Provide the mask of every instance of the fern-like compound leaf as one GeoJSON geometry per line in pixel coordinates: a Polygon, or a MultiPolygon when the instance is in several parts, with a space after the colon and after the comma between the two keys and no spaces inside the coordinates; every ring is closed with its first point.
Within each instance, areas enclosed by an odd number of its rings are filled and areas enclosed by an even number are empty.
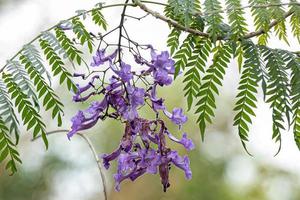
{"type": "Polygon", "coordinates": [[[34,104],[37,109],[41,109],[39,107],[38,98],[37,96],[34,88],[31,81],[30,80],[28,75],[24,68],[22,67],[18,61],[9,61],[8,64],[7,68],[10,74],[12,74],[14,80],[19,86],[23,91],[23,92],[27,94],[27,96],[31,98],[34,104]]]}
{"type": "MultiPolygon", "coordinates": [[[[277,35],[279,39],[285,41],[288,45],[289,43],[287,37],[287,32],[285,22],[284,13],[285,15],[285,10],[280,6],[271,6],[270,9],[271,14],[273,19],[279,22],[278,23],[274,28],[276,36],[277,35]]],[[[272,3],[275,4],[279,5],[282,4],[281,0],[272,0],[272,3]]]]}
{"type": "Polygon", "coordinates": [[[178,49],[179,45],[179,41],[181,33],[182,32],[178,30],[174,28],[173,28],[168,36],[167,45],[170,49],[171,54],[172,56],[177,49],[178,49]]]}
{"type": "Polygon", "coordinates": [[[205,6],[204,8],[205,12],[204,12],[206,23],[207,21],[207,31],[214,42],[217,40],[218,36],[222,36],[224,34],[221,26],[223,21],[223,18],[221,14],[222,12],[222,8],[221,3],[217,0],[205,0],[204,5],[205,6]]]}
{"type": "Polygon", "coordinates": [[[268,8],[262,7],[269,4],[269,1],[267,0],[250,0],[249,2],[252,8],[251,9],[252,14],[254,18],[254,23],[257,31],[262,29],[265,33],[260,35],[259,37],[258,44],[262,45],[266,45],[269,37],[269,29],[270,29],[269,25],[271,21],[272,17],[272,13],[270,12],[268,8]]]}
{"type": "Polygon", "coordinates": [[[38,93],[38,97],[41,99],[43,96],[43,105],[46,111],[47,110],[52,109],[52,116],[53,120],[56,116],[57,117],[57,121],[59,126],[61,126],[62,122],[63,109],[63,105],[60,101],[58,97],[54,92],[52,88],[48,85],[44,78],[36,69],[33,64],[26,56],[22,55],[23,56],[20,56],[21,63],[25,65],[25,68],[27,71],[31,80],[33,80],[33,82],[35,86],[38,93]]]}
{"type": "Polygon", "coordinates": [[[227,7],[227,11],[229,22],[231,26],[231,30],[232,38],[233,40],[237,40],[243,37],[247,32],[247,25],[246,21],[244,17],[245,11],[242,9],[240,8],[242,7],[241,4],[240,0],[227,0],[226,3],[227,7]]]}
{"type": "Polygon", "coordinates": [[[196,44],[191,56],[188,60],[187,66],[186,67],[187,69],[184,75],[184,78],[183,83],[185,83],[185,85],[184,89],[186,98],[187,98],[188,110],[190,110],[192,106],[194,100],[197,96],[201,85],[201,76],[200,74],[205,72],[205,68],[207,60],[210,54],[212,46],[212,42],[208,39],[204,40],[201,40],[196,44]]]}
{"type": "Polygon", "coordinates": [[[192,25],[194,16],[199,15],[201,6],[200,5],[200,1],[198,0],[184,0],[186,1],[178,0],[168,0],[168,4],[165,9],[165,12],[166,16],[177,21],[181,24],[186,26],[187,27],[191,26],[192,25]]]}
{"type": "Polygon", "coordinates": [[[68,54],[67,53],[63,47],[55,36],[52,32],[46,31],[47,32],[43,32],[42,35],[41,39],[46,40],[54,50],[55,51],[65,59],[68,58],[68,54]]]}
{"type": "Polygon", "coordinates": [[[52,66],[52,71],[54,76],[60,75],[60,84],[61,84],[65,82],[67,83],[68,90],[72,91],[76,91],[76,86],[73,82],[71,78],[72,76],[66,69],[64,66],[64,62],[62,60],[55,51],[50,45],[47,40],[40,39],[40,45],[43,50],[44,50],[44,54],[47,60],[49,61],[49,65],[52,66]]]}
{"type": "Polygon", "coordinates": [[[300,58],[296,56],[293,55],[291,60],[288,62],[287,67],[289,69],[291,69],[291,98],[293,114],[292,120],[294,136],[295,141],[300,151],[300,75],[299,77],[300,71],[300,58]]]}
{"type": "Polygon", "coordinates": [[[13,143],[9,134],[8,135],[9,130],[6,126],[4,121],[3,120],[1,116],[0,118],[0,163],[4,161],[5,160],[7,160],[6,166],[5,168],[10,171],[11,175],[17,172],[17,163],[22,163],[20,159],[19,153],[17,152],[15,144],[13,143]]]}
{"type": "Polygon", "coordinates": [[[48,148],[48,142],[45,129],[45,123],[43,122],[41,117],[38,112],[34,107],[27,96],[13,79],[12,75],[3,73],[2,76],[12,100],[14,100],[14,104],[21,116],[23,123],[27,128],[27,130],[29,130],[33,129],[33,137],[35,138],[40,135],[41,135],[45,144],[46,148],[48,148]]]}
{"type": "Polygon", "coordinates": [[[45,73],[47,76],[47,78],[51,85],[51,76],[48,72],[43,64],[41,56],[39,51],[34,45],[30,44],[29,45],[25,45],[23,48],[22,53],[32,64],[32,65],[41,75],[45,73]]]}
{"type": "Polygon", "coordinates": [[[9,125],[9,132],[14,134],[16,139],[16,144],[18,144],[19,138],[19,132],[18,125],[19,127],[19,122],[16,116],[11,100],[7,91],[6,86],[2,80],[1,78],[0,80],[0,115],[6,125],[9,125]]]}
{"type": "Polygon", "coordinates": [[[229,63],[232,56],[232,49],[230,43],[223,44],[225,45],[220,44],[213,49],[214,54],[213,63],[206,71],[205,75],[202,80],[202,84],[199,91],[198,96],[198,101],[196,105],[196,110],[195,112],[198,116],[197,122],[199,126],[202,139],[204,139],[204,135],[207,123],[212,123],[212,117],[214,117],[214,111],[216,107],[215,96],[219,94],[218,87],[222,85],[222,83],[228,63],[229,63]]]}
{"type": "Polygon", "coordinates": [[[100,10],[96,8],[97,9],[93,9],[92,12],[92,19],[94,22],[96,24],[101,27],[105,30],[107,30],[107,24],[106,20],[105,20],[103,15],[100,10]]]}
{"type": "Polygon", "coordinates": [[[297,4],[297,0],[290,0],[291,3],[295,3],[290,5],[290,12],[292,12],[293,13],[290,19],[290,26],[291,24],[293,34],[296,39],[297,37],[297,39],[300,44],[300,6],[295,4],[296,2],[297,4]]]}
{"type": "Polygon", "coordinates": [[[173,57],[174,58],[176,62],[175,63],[175,75],[173,76],[177,77],[178,73],[179,75],[180,70],[184,70],[188,62],[188,59],[191,57],[194,46],[196,42],[195,37],[192,35],[188,35],[184,41],[183,42],[179,49],[175,54],[173,57]]]}
{"type": "Polygon", "coordinates": [[[78,65],[81,65],[83,59],[81,58],[82,52],[75,47],[74,42],[68,38],[64,31],[59,28],[55,28],[56,37],[60,43],[60,44],[66,52],[68,57],[71,61],[76,61],[78,65]]]}
{"type": "Polygon", "coordinates": [[[268,97],[266,102],[270,103],[273,112],[272,116],[273,122],[273,134],[272,138],[280,144],[278,152],[280,151],[281,145],[281,131],[285,129],[284,124],[285,118],[290,125],[290,115],[292,111],[290,101],[290,94],[291,92],[289,84],[289,80],[286,68],[285,62],[285,58],[283,54],[280,50],[266,48],[268,47],[260,46],[266,63],[266,67],[268,71],[269,77],[267,88],[267,97],[268,97]]]}
{"type": "Polygon", "coordinates": [[[253,123],[250,117],[255,116],[254,109],[256,108],[257,98],[256,98],[259,76],[258,78],[257,70],[259,70],[261,64],[260,60],[260,56],[258,50],[252,42],[245,41],[243,44],[245,61],[242,69],[242,73],[238,88],[239,92],[237,96],[236,95],[237,101],[234,109],[237,113],[234,118],[234,126],[238,126],[238,133],[241,139],[242,144],[245,149],[248,153],[245,142],[248,141],[249,125],[253,123]]]}
{"type": "Polygon", "coordinates": [[[81,45],[87,44],[90,53],[94,52],[93,51],[93,40],[91,36],[87,30],[86,29],[82,22],[80,21],[79,17],[77,17],[72,20],[73,27],[73,31],[76,35],[79,40],[81,45]]]}

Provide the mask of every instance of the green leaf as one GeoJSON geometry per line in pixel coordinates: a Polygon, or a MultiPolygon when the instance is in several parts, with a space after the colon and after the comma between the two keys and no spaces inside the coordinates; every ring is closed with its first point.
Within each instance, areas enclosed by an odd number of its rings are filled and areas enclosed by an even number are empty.
{"type": "Polygon", "coordinates": [[[66,69],[62,60],[51,46],[47,40],[40,39],[40,45],[43,50],[44,50],[44,54],[46,58],[49,62],[49,65],[52,65],[52,71],[54,72],[54,76],[61,74],[60,75],[60,84],[61,84],[66,81],[69,92],[70,91],[75,91],[72,89],[76,88],[76,86],[73,82],[71,78],[72,76],[66,69]]]}
{"type": "Polygon", "coordinates": [[[269,26],[271,22],[272,16],[272,14],[268,8],[263,7],[264,5],[268,5],[269,4],[269,0],[250,0],[249,2],[252,8],[251,9],[252,14],[254,18],[254,22],[256,29],[256,31],[262,30],[266,33],[260,35],[259,37],[258,44],[262,45],[266,45],[269,37],[269,31],[270,27],[269,26]]]}
{"type": "Polygon", "coordinates": [[[259,69],[261,65],[259,52],[253,43],[249,41],[245,41],[243,44],[244,53],[245,61],[242,69],[242,73],[238,88],[239,92],[237,96],[237,101],[234,109],[237,113],[234,118],[234,126],[238,126],[238,133],[241,139],[242,144],[247,153],[251,155],[248,151],[245,144],[248,139],[249,128],[248,124],[252,124],[251,115],[255,116],[253,109],[256,108],[257,99],[256,98],[257,90],[259,79],[258,74],[256,73],[259,69]]]}
{"type": "Polygon", "coordinates": [[[190,110],[193,103],[194,98],[196,98],[198,94],[200,86],[201,86],[201,78],[200,73],[204,73],[205,71],[205,67],[206,63],[211,51],[212,45],[211,41],[208,39],[204,40],[202,40],[197,43],[193,51],[191,56],[189,57],[188,62],[186,66],[186,71],[184,75],[184,78],[183,83],[185,83],[185,87],[184,90],[188,105],[188,110],[190,110]]]}
{"type": "Polygon", "coordinates": [[[17,152],[15,144],[13,143],[9,134],[8,133],[8,129],[5,124],[1,116],[0,118],[0,163],[7,159],[6,168],[8,170],[9,170],[11,175],[17,172],[17,163],[22,163],[19,156],[19,153],[17,152]]]}
{"type": "Polygon", "coordinates": [[[182,32],[176,29],[174,27],[171,32],[168,36],[167,45],[170,49],[171,54],[172,56],[177,49],[178,49],[179,45],[179,40],[181,33],[182,32]]]}
{"type": "Polygon", "coordinates": [[[223,32],[220,25],[221,25],[224,19],[223,18],[221,14],[222,12],[222,8],[221,3],[217,0],[205,0],[204,4],[205,8],[204,7],[205,13],[204,11],[205,19],[206,23],[207,21],[207,31],[209,34],[213,42],[215,42],[216,41],[218,37],[223,35],[223,32]]]}
{"type": "Polygon", "coordinates": [[[86,29],[82,22],[80,21],[79,17],[74,17],[72,21],[73,27],[73,31],[76,35],[78,39],[79,40],[81,45],[87,44],[88,48],[89,48],[89,52],[92,53],[93,51],[93,40],[91,36],[87,30],[86,29]]]}
{"type": "Polygon", "coordinates": [[[172,19],[177,21],[181,24],[187,27],[190,27],[193,22],[194,16],[201,14],[200,13],[200,1],[198,0],[184,0],[186,1],[178,0],[168,0],[168,4],[165,8],[165,12],[166,16],[172,19]]]}
{"type": "MultiPolygon", "coordinates": [[[[271,14],[273,19],[279,22],[275,25],[274,30],[275,30],[275,34],[277,35],[279,39],[285,41],[289,46],[289,43],[287,37],[287,32],[285,22],[284,13],[285,15],[285,10],[280,6],[271,6],[270,9],[271,14]]],[[[272,3],[275,4],[279,5],[283,3],[279,0],[272,0],[272,3]]]]}
{"type": "Polygon", "coordinates": [[[95,8],[97,9],[93,9],[92,12],[92,19],[95,23],[96,24],[101,27],[105,30],[107,30],[107,24],[106,20],[105,20],[103,15],[100,11],[99,8],[95,8]]]}
{"type": "MultiPolygon", "coordinates": [[[[38,111],[34,109],[34,107],[29,100],[27,96],[13,79],[11,74],[7,74],[3,73],[2,77],[6,86],[7,87],[12,99],[15,100],[15,106],[20,109],[18,109],[18,110],[22,117],[23,123],[27,128],[28,130],[32,129],[36,129],[36,127],[40,127],[39,132],[35,134],[33,135],[35,136],[39,133],[42,135],[46,133],[45,129],[45,125],[41,118],[41,117],[38,113],[38,111]],[[30,126],[29,120],[35,120],[36,122],[35,126],[30,126]],[[13,95],[14,92],[17,95],[13,95]],[[21,107],[22,103],[24,105],[21,107]]],[[[44,140],[47,149],[48,147],[48,143],[44,140]]]]}
{"type": "Polygon", "coordinates": [[[230,43],[223,44],[225,45],[220,44],[213,49],[214,54],[213,63],[206,71],[205,75],[202,80],[202,84],[199,91],[198,96],[198,101],[196,105],[196,109],[195,113],[198,117],[197,121],[199,125],[202,138],[204,140],[204,135],[207,124],[212,122],[212,117],[214,117],[214,110],[216,107],[215,99],[214,95],[216,95],[219,93],[216,85],[220,85],[223,79],[225,74],[225,70],[232,56],[232,51],[230,43]]]}
{"type": "Polygon", "coordinates": [[[83,59],[81,57],[82,52],[77,49],[74,44],[67,36],[64,31],[58,28],[55,28],[56,37],[60,43],[64,50],[67,54],[68,58],[72,61],[76,61],[78,65],[81,65],[83,59]]]}
{"type": "Polygon", "coordinates": [[[34,65],[26,56],[22,55],[21,57],[20,55],[20,60],[25,66],[25,68],[30,77],[33,81],[37,91],[38,93],[38,97],[41,99],[44,95],[43,105],[46,109],[47,110],[51,108],[52,108],[52,112],[54,112],[53,108],[56,106],[60,108],[60,110],[55,117],[63,114],[63,105],[60,101],[58,97],[54,92],[52,88],[48,85],[44,78],[34,67],[34,65]],[[54,104],[53,104],[49,102],[54,102],[54,104]]]}
{"type": "Polygon", "coordinates": [[[195,38],[196,37],[192,35],[188,35],[184,41],[183,42],[183,43],[173,57],[175,60],[175,72],[174,77],[176,78],[181,70],[184,70],[188,62],[188,59],[191,57],[194,46],[196,42],[195,38]]]}
{"type": "Polygon", "coordinates": [[[51,84],[51,77],[49,73],[47,71],[44,65],[43,64],[41,57],[39,52],[34,45],[28,44],[30,45],[24,45],[22,52],[22,55],[28,59],[32,64],[32,65],[39,73],[39,74],[43,75],[45,73],[50,84],[51,84]]]}
{"type": "Polygon", "coordinates": [[[230,25],[231,25],[231,39],[235,40],[236,41],[241,38],[248,32],[247,27],[247,23],[245,18],[244,17],[245,12],[244,11],[244,10],[240,8],[242,7],[241,2],[240,0],[226,0],[227,9],[227,13],[230,25]]]}
{"type": "Polygon", "coordinates": [[[35,94],[35,90],[32,84],[26,71],[22,67],[18,61],[9,61],[7,67],[8,71],[12,74],[14,80],[19,86],[27,95],[27,96],[31,98],[33,103],[34,103],[35,107],[37,107],[38,111],[40,109],[37,95],[35,94]]]}
{"type": "Polygon", "coordinates": [[[298,1],[296,0],[290,0],[291,3],[294,3],[290,5],[290,12],[294,13],[291,15],[290,22],[290,26],[291,24],[293,34],[296,39],[297,37],[297,39],[300,44],[300,6],[295,4],[296,3],[298,3],[298,1]]]}
{"type": "Polygon", "coordinates": [[[287,65],[287,69],[291,69],[291,99],[293,115],[292,116],[292,120],[294,136],[295,141],[300,151],[300,75],[299,77],[300,71],[300,58],[296,56],[292,55],[290,60],[287,65]]]}
{"type": "Polygon", "coordinates": [[[2,80],[0,78],[0,115],[4,122],[9,125],[9,131],[10,133],[14,133],[16,140],[16,144],[18,144],[19,138],[19,132],[18,125],[19,127],[19,122],[17,118],[14,110],[13,105],[9,96],[6,86],[2,80]]]}
{"type": "Polygon", "coordinates": [[[277,153],[280,151],[281,145],[281,132],[284,127],[282,124],[287,120],[287,121],[290,126],[290,116],[292,109],[290,103],[290,94],[291,92],[288,75],[286,71],[285,57],[284,53],[280,50],[266,48],[268,47],[261,46],[260,49],[262,50],[266,65],[267,71],[268,69],[269,78],[267,86],[267,102],[269,102],[273,112],[272,116],[273,122],[273,138],[276,142],[279,141],[280,143],[279,149],[277,153]]]}

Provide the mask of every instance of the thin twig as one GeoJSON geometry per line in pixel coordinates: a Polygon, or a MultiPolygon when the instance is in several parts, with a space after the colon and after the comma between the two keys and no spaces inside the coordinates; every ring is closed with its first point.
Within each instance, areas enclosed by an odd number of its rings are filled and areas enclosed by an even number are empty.
{"type": "Polygon", "coordinates": [[[126,14],[125,16],[129,18],[131,18],[139,21],[145,18],[149,15],[151,14],[147,13],[146,14],[140,17],[138,17],[126,14]]]}
{"type": "MultiPolygon", "coordinates": [[[[253,32],[251,32],[245,35],[244,38],[245,39],[249,39],[253,37],[258,36],[267,32],[263,29],[260,29],[260,30],[253,32]]],[[[279,20],[275,20],[269,24],[269,29],[273,28],[275,26],[282,21],[279,20]]],[[[292,15],[293,13],[293,11],[291,10],[287,12],[286,12],[283,17],[283,19],[285,19],[292,15]]]]}
{"type": "Polygon", "coordinates": [[[141,1],[137,0],[133,0],[134,3],[139,7],[146,12],[159,19],[166,22],[176,28],[184,31],[187,32],[197,35],[205,37],[209,37],[209,34],[203,32],[187,27],[184,26],[176,22],[176,21],[166,17],[157,12],[152,10],[148,8],[145,4],[141,3],[141,1]]]}
{"type": "Polygon", "coordinates": [[[108,200],[106,184],[105,178],[104,174],[102,170],[101,161],[100,161],[97,153],[90,139],[84,135],[80,133],[76,133],[80,136],[88,143],[88,145],[91,150],[93,154],[99,170],[101,177],[103,188],[103,192],[105,200],[108,200]]]}
{"type": "MultiPolygon", "coordinates": [[[[99,10],[107,8],[117,7],[124,6],[124,4],[120,3],[117,4],[105,5],[99,8],[94,8],[87,11],[83,13],[80,13],[65,20],[61,20],[64,21],[69,21],[77,17],[79,17],[83,15],[84,14],[90,13],[94,10],[99,10]]],[[[37,40],[42,36],[42,33],[41,33],[38,35],[29,42],[28,41],[27,45],[31,44],[37,40]]],[[[14,60],[23,50],[23,48],[22,48],[12,57],[8,60],[14,60]]],[[[50,31],[58,26],[61,23],[58,23],[44,31],[42,32],[46,32],[50,31]]],[[[0,74],[7,66],[7,64],[5,64],[0,70],[0,74]]],[[[136,5],[132,3],[129,3],[125,5],[128,6],[136,6],[136,5]]]]}
{"type": "Polygon", "coordinates": [[[127,4],[129,0],[126,0],[125,3],[124,7],[123,5],[123,10],[121,14],[121,17],[119,25],[119,37],[118,46],[119,44],[118,49],[118,62],[121,63],[121,49],[122,37],[122,33],[124,22],[126,11],[127,5],[125,4],[127,4]]]}
{"type": "MultiPolygon", "coordinates": [[[[99,159],[98,155],[90,139],[83,134],[79,133],[75,134],[78,135],[84,139],[88,145],[90,149],[93,154],[95,160],[97,164],[101,177],[102,184],[103,188],[104,199],[107,200],[108,200],[107,189],[105,177],[102,169],[101,162],[99,159]]],[[[68,130],[62,129],[64,130],[56,130],[45,133],[48,135],[50,135],[58,133],[67,133],[70,131],[68,130]]],[[[38,139],[42,137],[40,136],[37,137],[32,139],[32,141],[36,141],[38,139]]]]}
{"type": "MultiPolygon", "coordinates": [[[[275,7],[290,6],[294,5],[296,6],[300,6],[300,3],[296,2],[291,2],[287,3],[282,3],[272,4],[274,3],[269,4],[253,5],[247,5],[239,7],[234,7],[236,8],[229,7],[222,9],[209,12],[205,12],[204,15],[204,16],[211,15],[219,13],[224,13],[225,11],[229,12],[237,10],[243,10],[251,8],[264,8],[275,7]]],[[[201,17],[201,12],[200,15],[201,17]]],[[[143,2],[142,0],[141,2],[143,2]]]]}

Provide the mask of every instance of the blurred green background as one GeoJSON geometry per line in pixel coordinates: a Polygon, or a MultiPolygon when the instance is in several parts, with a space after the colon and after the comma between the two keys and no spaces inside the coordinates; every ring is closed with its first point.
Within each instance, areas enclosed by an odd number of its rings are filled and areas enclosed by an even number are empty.
{"type": "MultiPolygon", "coordinates": [[[[237,138],[233,136],[233,130],[231,126],[231,116],[220,108],[215,121],[215,125],[210,127],[204,143],[201,143],[198,128],[194,123],[192,115],[188,115],[190,119],[183,130],[188,132],[196,144],[196,149],[189,153],[193,177],[190,181],[185,180],[183,172],[172,167],[170,178],[171,186],[166,194],[162,191],[159,175],[145,175],[133,183],[129,181],[122,183],[120,192],[114,192],[112,175],[115,170],[115,163],[110,170],[105,172],[109,187],[109,199],[116,200],[137,199],[150,200],[154,199],[171,200],[179,200],[186,199],[197,200],[201,199],[206,200],[270,200],[285,199],[300,200],[299,179],[299,174],[276,165],[267,163],[260,159],[246,154],[237,138]]],[[[8,176],[2,168],[3,173],[0,177],[0,200],[38,200],[79,199],[94,200],[102,198],[101,180],[92,154],[84,141],[79,137],[75,137],[69,142],[63,134],[50,135],[50,149],[45,152],[42,142],[30,142],[29,138],[25,138],[20,149],[24,163],[18,173],[12,177],[8,176]]],[[[86,133],[92,140],[99,154],[112,151],[117,145],[122,134],[123,128],[118,122],[106,121],[86,133]]],[[[179,98],[167,99],[167,106],[170,108],[175,106],[184,105],[184,99],[175,92],[182,86],[178,83],[171,87],[160,90],[160,94],[166,97],[175,96],[179,98]]],[[[233,99],[227,99],[223,97],[220,107],[231,107],[233,99]]],[[[169,144],[174,148],[178,149],[182,155],[187,153],[181,146],[169,144]]],[[[81,104],[80,109],[89,105],[81,104]]],[[[172,126],[171,130],[176,133],[176,129],[172,126]]],[[[142,114],[146,117],[148,113],[142,114]]]]}
{"type": "MultiPolygon", "coordinates": [[[[218,107],[213,125],[209,126],[204,143],[200,139],[200,134],[192,111],[188,112],[189,121],[183,128],[193,139],[196,145],[195,151],[187,152],[179,145],[171,144],[173,148],[178,149],[182,155],[187,153],[190,157],[193,177],[190,181],[185,180],[183,172],[175,167],[171,170],[170,180],[171,186],[166,194],[162,191],[159,175],[146,175],[133,182],[127,181],[121,184],[121,192],[115,192],[112,176],[116,168],[115,163],[105,174],[108,184],[110,200],[130,200],[134,199],[153,200],[181,200],[185,199],[196,200],[300,200],[300,193],[299,152],[295,151],[294,143],[283,141],[283,152],[274,158],[273,155],[277,150],[271,139],[271,127],[266,131],[265,127],[271,126],[266,115],[269,111],[267,107],[258,108],[261,114],[254,123],[255,127],[251,131],[251,135],[258,136],[252,138],[249,147],[254,156],[247,155],[240,142],[235,129],[232,125],[234,97],[236,92],[236,80],[238,76],[236,64],[232,63],[232,69],[227,76],[222,94],[218,99],[218,107]],[[261,135],[268,135],[261,140],[261,135]],[[289,151],[291,147],[294,151],[289,151]]],[[[2,164],[0,168],[0,200],[98,200],[103,199],[101,181],[97,166],[87,145],[80,137],[75,137],[69,142],[64,134],[57,134],[49,136],[50,148],[46,151],[41,141],[31,142],[30,134],[23,132],[19,149],[23,163],[19,168],[19,172],[13,176],[8,176],[2,164]]],[[[1,64],[17,51],[20,46],[37,33],[67,16],[71,16],[74,10],[90,7],[98,1],[66,0],[51,0],[47,1],[37,0],[28,1],[24,0],[0,0],[1,7],[0,22],[0,49],[1,64]],[[12,24],[8,20],[14,21],[32,16],[34,26],[30,28],[12,24]],[[62,2],[71,6],[56,9],[57,5],[62,2]],[[46,11],[42,17],[37,17],[42,11],[46,11]],[[13,14],[15,19],[8,17],[13,14]]],[[[123,128],[118,122],[112,121],[101,122],[95,127],[85,133],[93,142],[96,149],[99,154],[111,152],[117,146],[122,135],[123,128]]],[[[161,50],[166,47],[164,41],[168,32],[168,26],[159,23],[154,19],[150,19],[144,23],[128,22],[136,36],[148,41],[155,38],[154,44],[161,50]],[[144,27],[154,22],[161,32],[153,33],[144,27]],[[159,40],[151,34],[162,35],[159,40]],[[140,31],[144,31],[141,36],[140,31]]],[[[186,107],[185,101],[181,93],[182,89],[181,79],[177,79],[175,85],[159,90],[159,94],[166,99],[167,106],[170,110],[174,107],[186,107]]],[[[70,118],[80,109],[86,108],[89,103],[75,104],[71,101],[71,95],[66,95],[63,88],[58,87],[55,89],[66,106],[66,114],[64,120],[65,129],[70,127],[70,118]]],[[[120,10],[114,10],[106,14],[110,24],[115,24],[120,10]]],[[[44,113],[44,117],[49,119],[47,123],[49,130],[55,129],[55,122],[51,121],[48,113],[44,113]]],[[[168,125],[175,134],[180,134],[175,127],[170,124],[168,125]]],[[[143,116],[153,116],[144,109],[143,116]]]]}

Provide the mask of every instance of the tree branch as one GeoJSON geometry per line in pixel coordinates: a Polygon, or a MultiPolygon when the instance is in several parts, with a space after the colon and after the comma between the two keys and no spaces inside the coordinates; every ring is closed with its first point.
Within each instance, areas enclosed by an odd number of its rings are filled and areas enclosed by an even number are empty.
{"type": "Polygon", "coordinates": [[[119,34],[118,49],[118,60],[120,63],[121,65],[121,53],[122,33],[124,22],[125,16],[127,5],[127,4],[129,0],[126,0],[125,2],[121,16],[119,27],[119,34]]]}
{"type": "MultiPolygon", "coordinates": [[[[145,4],[141,3],[141,1],[137,0],[133,0],[134,3],[139,7],[146,12],[159,19],[166,22],[173,27],[186,32],[192,33],[192,34],[204,37],[209,37],[209,34],[190,28],[184,26],[180,24],[176,21],[166,17],[160,14],[159,13],[148,8],[145,4]]],[[[261,29],[260,30],[246,34],[243,38],[239,38],[242,40],[243,39],[249,39],[253,37],[258,36],[265,33],[265,30],[261,29]]],[[[269,29],[270,29],[277,25],[281,21],[275,20],[269,24],[269,29]]],[[[287,12],[283,15],[284,19],[285,19],[294,13],[291,10],[287,12]]],[[[219,37],[216,39],[220,40],[224,40],[224,37],[219,37]]],[[[262,6],[267,7],[267,5],[264,5],[262,6]]],[[[271,6],[275,6],[275,5],[268,5],[271,6]]],[[[296,5],[300,5],[300,4],[294,4],[296,5]]],[[[281,6],[279,5],[275,4],[277,5],[276,6],[281,6]]],[[[285,4],[283,5],[288,5],[286,4],[285,4]]]]}
{"type": "MultiPolygon", "coordinates": [[[[267,32],[263,29],[260,29],[260,30],[253,32],[251,32],[245,35],[243,39],[249,39],[253,37],[258,36],[267,32]]],[[[269,24],[269,29],[273,28],[275,26],[279,23],[281,22],[277,20],[275,20],[269,24]]],[[[286,12],[283,17],[283,19],[285,19],[289,17],[289,16],[293,14],[293,11],[289,10],[291,11],[286,12]]]]}
{"type": "MultiPolygon", "coordinates": [[[[102,169],[101,162],[99,159],[98,155],[90,139],[83,134],[79,133],[76,133],[76,135],[78,135],[85,140],[88,145],[90,149],[93,154],[95,160],[97,164],[101,177],[102,184],[103,188],[104,199],[107,200],[108,200],[107,189],[105,177],[102,169]]],[[[70,131],[68,130],[55,130],[45,133],[48,135],[56,134],[57,133],[67,133],[70,131]]],[[[32,141],[34,141],[42,137],[40,136],[37,137],[32,139],[32,141]]]]}
{"type": "Polygon", "coordinates": [[[203,32],[190,28],[184,26],[175,21],[160,14],[159,13],[148,8],[145,4],[141,3],[141,1],[137,0],[133,0],[134,3],[143,10],[156,18],[157,18],[168,23],[170,25],[171,25],[176,28],[183,31],[191,33],[196,35],[205,37],[209,37],[209,34],[203,32]]]}

